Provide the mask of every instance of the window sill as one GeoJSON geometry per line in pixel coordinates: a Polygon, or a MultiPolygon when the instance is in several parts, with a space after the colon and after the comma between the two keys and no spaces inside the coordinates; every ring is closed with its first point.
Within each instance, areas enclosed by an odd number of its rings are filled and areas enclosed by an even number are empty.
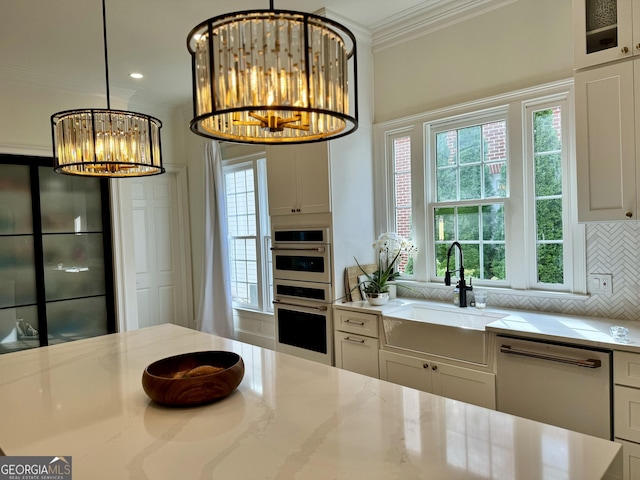
{"type": "Polygon", "coordinates": [[[237,306],[233,306],[232,309],[240,315],[250,318],[251,317],[260,318],[258,317],[268,316],[273,317],[273,312],[268,312],[250,308],[237,306]]]}

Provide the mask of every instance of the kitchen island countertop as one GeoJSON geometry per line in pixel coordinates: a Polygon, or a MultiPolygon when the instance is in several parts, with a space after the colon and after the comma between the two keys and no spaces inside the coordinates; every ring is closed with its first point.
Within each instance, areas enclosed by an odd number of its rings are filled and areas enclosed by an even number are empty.
{"type": "Polygon", "coordinates": [[[619,444],[448,399],[269,350],[171,325],[163,325],[0,356],[0,447],[8,455],[72,456],[74,479],[245,479],[447,479],[484,479],[601,478],[614,459],[619,462],[619,444]],[[141,373],[150,362],[172,355],[203,350],[229,350],[242,355],[247,370],[239,388],[226,399],[207,405],[182,409],[161,407],[150,401],[141,388],[141,373]]]}

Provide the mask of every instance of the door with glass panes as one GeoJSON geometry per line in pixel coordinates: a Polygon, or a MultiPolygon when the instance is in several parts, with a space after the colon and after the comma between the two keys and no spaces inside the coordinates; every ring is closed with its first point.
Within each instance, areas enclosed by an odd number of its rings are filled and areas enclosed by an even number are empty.
{"type": "Polygon", "coordinates": [[[0,353],[3,353],[101,335],[115,331],[110,221],[107,180],[64,175],[53,172],[51,158],[0,155],[0,353]]]}

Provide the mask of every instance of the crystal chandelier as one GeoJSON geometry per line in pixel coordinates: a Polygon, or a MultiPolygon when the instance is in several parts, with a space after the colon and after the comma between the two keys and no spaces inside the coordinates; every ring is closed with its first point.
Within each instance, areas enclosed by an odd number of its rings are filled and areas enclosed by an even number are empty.
{"type": "Polygon", "coordinates": [[[188,35],[187,44],[192,60],[194,118],[190,124],[191,131],[201,136],[233,142],[268,144],[285,143],[304,143],[328,140],[344,136],[356,130],[358,124],[357,97],[356,41],[351,31],[333,20],[313,14],[273,9],[273,0],[270,0],[270,10],[243,11],[217,16],[199,24],[188,35]],[[355,111],[350,116],[348,78],[350,59],[354,63],[352,84],[355,111]]]}
{"type": "Polygon", "coordinates": [[[110,103],[105,0],[102,0],[102,10],[107,109],[92,109],[69,110],[56,113],[51,116],[54,164],[54,171],[66,174],[117,178],[146,176],[164,173],[161,155],[160,129],[162,125],[160,120],[144,114],[111,109],[110,103]]]}

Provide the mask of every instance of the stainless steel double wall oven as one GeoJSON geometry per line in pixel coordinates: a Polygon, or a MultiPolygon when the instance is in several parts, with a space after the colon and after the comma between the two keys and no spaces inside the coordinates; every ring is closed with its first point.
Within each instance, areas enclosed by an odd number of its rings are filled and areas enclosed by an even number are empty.
{"type": "Polygon", "coordinates": [[[333,299],[330,234],[330,229],[324,227],[280,228],[274,227],[272,234],[272,255],[274,286],[274,309],[276,332],[276,350],[329,365],[333,364],[332,315],[331,304],[333,299]]]}

